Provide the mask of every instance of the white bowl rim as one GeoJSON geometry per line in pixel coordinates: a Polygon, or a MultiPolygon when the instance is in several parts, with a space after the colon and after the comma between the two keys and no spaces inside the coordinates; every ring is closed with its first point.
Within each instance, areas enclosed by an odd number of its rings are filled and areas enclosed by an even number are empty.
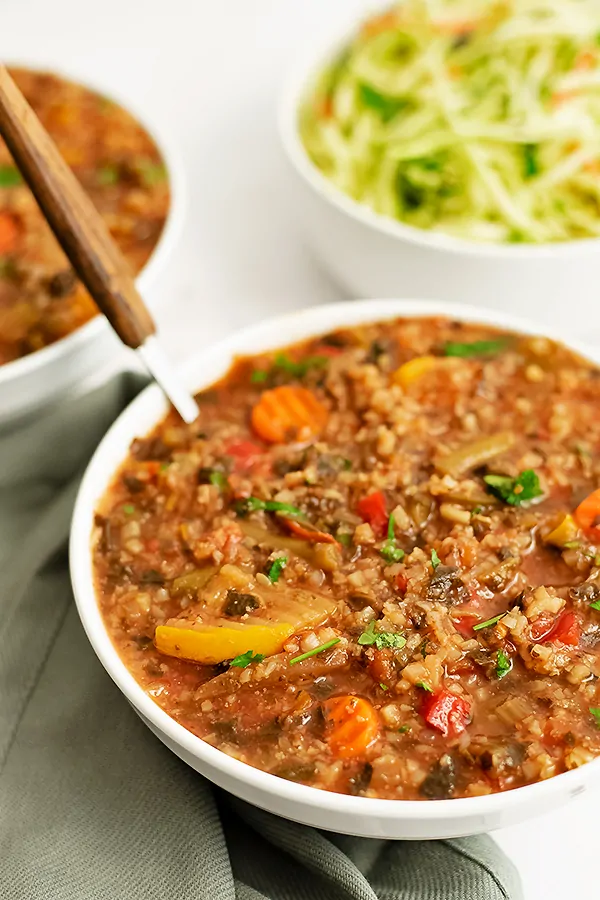
{"type": "MultiPolygon", "coordinates": [[[[346,14],[340,27],[340,22],[307,41],[296,55],[283,82],[278,105],[278,127],[280,142],[289,161],[298,174],[313,190],[341,212],[363,225],[388,236],[423,247],[436,249],[450,253],[481,257],[534,260],[550,257],[567,257],[600,253],[600,238],[587,238],[538,244],[528,243],[497,243],[471,240],[440,231],[421,229],[376,212],[366,205],[354,200],[330,181],[311,160],[300,138],[298,126],[298,113],[302,99],[315,76],[324,68],[338,50],[342,48],[364,19],[364,15],[346,14]]],[[[371,12],[389,9],[392,3],[377,3],[371,12]]]]}
{"type": "MultiPolygon", "coordinates": [[[[159,238],[146,263],[136,276],[135,283],[142,297],[163,268],[181,234],[185,212],[185,179],[183,163],[178,150],[168,134],[146,114],[139,113],[134,103],[122,96],[119,90],[105,89],[101,83],[86,77],[62,63],[58,65],[36,57],[35,62],[24,59],[2,60],[8,68],[21,68],[37,72],[46,72],[76,83],[112,101],[129,112],[149,135],[157,147],[167,171],[170,191],[170,201],[166,219],[159,238]]],[[[56,360],[73,352],[79,347],[91,341],[103,330],[110,327],[103,315],[99,314],[77,329],[57,341],[27,355],[0,366],[0,389],[11,382],[27,376],[43,366],[51,366],[56,360]]]]}
{"type": "MultiPolygon", "coordinates": [[[[130,440],[137,434],[148,432],[165,415],[167,404],[158,386],[150,385],[123,412],[108,431],[96,450],[85,472],[74,508],[69,549],[71,577],[78,612],[91,644],[107,672],[133,706],[175,745],[232,781],[245,784],[265,796],[298,804],[299,813],[302,807],[374,819],[384,823],[400,818],[417,822],[482,817],[513,810],[528,801],[535,812],[536,800],[550,801],[563,795],[568,787],[573,796],[583,790],[585,782],[600,774],[600,759],[542,782],[491,795],[435,801],[373,799],[339,794],[284,780],[233,758],[206,743],[179,724],[157,705],[134,679],[119,656],[104,625],[95,595],[90,541],[95,505],[110,483],[116,466],[106,462],[119,447],[118,460],[123,461],[130,440]]],[[[501,312],[458,304],[427,300],[397,300],[383,299],[345,302],[313,307],[266,320],[237,332],[188,362],[180,374],[191,389],[207,387],[225,372],[235,355],[277,347],[337,328],[407,316],[440,316],[489,325],[526,334],[543,335],[562,343],[562,338],[528,320],[501,312]],[[207,370],[204,377],[196,375],[202,369],[207,370]]],[[[566,345],[596,364],[600,364],[600,352],[572,340],[566,345]]]]}

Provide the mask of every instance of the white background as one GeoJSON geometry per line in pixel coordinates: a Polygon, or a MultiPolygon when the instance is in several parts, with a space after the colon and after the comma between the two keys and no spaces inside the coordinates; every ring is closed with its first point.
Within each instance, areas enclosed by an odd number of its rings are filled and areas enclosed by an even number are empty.
{"type": "MultiPolygon", "coordinates": [[[[169,129],[180,151],[188,182],[188,213],[183,237],[170,265],[165,289],[167,300],[157,317],[169,351],[180,360],[232,329],[277,312],[337,299],[341,293],[314,264],[298,238],[276,140],[274,110],[278,90],[291,54],[324,20],[351,6],[365,6],[361,0],[104,0],[100,4],[77,0],[0,0],[0,57],[9,60],[44,61],[70,69],[131,100],[136,108],[169,129]]],[[[553,900],[597,894],[598,798],[592,794],[574,801],[564,810],[497,833],[497,840],[515,862],[523,879],[526,900],[553,900]]]]}

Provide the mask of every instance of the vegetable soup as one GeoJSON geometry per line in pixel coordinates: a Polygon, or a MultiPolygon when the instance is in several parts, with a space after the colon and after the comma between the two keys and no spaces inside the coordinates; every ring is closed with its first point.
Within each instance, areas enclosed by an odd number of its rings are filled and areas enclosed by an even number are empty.
{"type": "MultiPolygon", "coordinates": [[[[144,266],[160,237],[169,208],[169,186],[161,157],[152,139],[131,115],[111,101],[83,87],[48,73],[11,69],[11,74],[104,219],[112,236],[136,273],[144,266]]],[[[71,333],[94,316],[97,310],[89,295],[79,282],[45,220],[32,194],[23,181],[4,143],[0,140],[0,364],[8,363],[48,345],[71,333]]]]}
{"type": "Polygon", "coordinates": [[[556,343],[438,318],[408,318],[336,331],[278,351],[236,361],[224,379],[197,395],[201,413],[195,424],[186,427],[173,412],[150,434],[136,440],[97,511],[93,550],[98,601],[109,633],[126,666],[157,704],[191,732],[230,756],[275,775],[326,790],[388,799],[438,799],[490,794],[545,779],[593,760],[600,752],[600,370],[556,343]]]}

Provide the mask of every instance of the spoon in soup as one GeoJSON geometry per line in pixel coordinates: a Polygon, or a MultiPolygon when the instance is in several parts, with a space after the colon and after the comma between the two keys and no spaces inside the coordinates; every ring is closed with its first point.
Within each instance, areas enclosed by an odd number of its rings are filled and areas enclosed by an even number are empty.
{"type": "Polygon", "coordinates": [[[0,64],[0,133],[24,179],[30,188],[53,232],[80,279],[123,343],[138,352],[148,370],[185,422],[191,423],[198,417],[199,410],[195,400],[183,387],[175,376],[156,336],[156,326],[136,286],[128,265],[109,233],[102,218],[60,154],[54,143],[4,66],[0,64]]]}

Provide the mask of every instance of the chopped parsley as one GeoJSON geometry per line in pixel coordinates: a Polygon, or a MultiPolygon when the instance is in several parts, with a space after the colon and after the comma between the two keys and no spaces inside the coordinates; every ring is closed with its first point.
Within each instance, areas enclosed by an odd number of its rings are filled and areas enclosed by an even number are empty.
{"type": "Polygon", "coordinates": [[[542,495],[539,479],[537,474],[531,469],[523,470],[516,478],[499,475],[486,475],[483,479],[491,493],[509,505],[518,506],[535,498],[542,495]]]}
{"type": "Polygon", "coordinates": [[[284,353],[276,354],[273,365],[273,369],[278,369],[285,372],[293,377],[300,379],[304,377],[310,369],[323,368],[328,364],[328,357],[315,355],[307,357],[299,361],[295,361],[291,359],[284,353]]]}
{"type": "Polygon", "coordinates": [[[402,649],[406,643],[406,638],[401,634],[389,632],[377,632],[375,629],[375,622],[374,620],[369,623],[367,629],[358,637],[358,644],[364,646],[375,646],[377,650],[388,649],[402,649]]]}
{"type": "Polygon", "coordinates": [[[431,549],[431,563],[434,570],[435,571],[441,563],[441,561],[435,549],[431,549]]]}
{"type": "Polygon", "coordinates": [[[273,561],[268,571],[268,577],[272,583],[276,583],[279,579],[288,562],[288,556],[280,556],[273,561]]]}
{"type": "Polygon", "coordinates": [[[264,501],[258,498],[252,496],[237,502],[235,509],[241,516],[252,512],[262,510],[270,512],[278,512],[303,519],[304,515],[300,509],[289,504],[276,501],[264,501]]]}
{"type": "Polygon", "coordinates": [[[433,689],[425,682],[421,681],[418,681],[415,686],[430,693],[433,693],[433,689]]]}
{"type": "Polygon", "coordinates": [[[126,515],[130,515],[134,514],[135,510],[135,509],[134,505],[130,504],[125,504],[123,507],[123,511],[126,515]]]}
{"type": "Polygon", "coordinates": [[[166,167],[161,163],[154,163],[148,160],[143,160],[137,163],[137,169],[142,181],[146,187],[153,187],[163,182],[166,178],[166,167]]]}
{"type": "Polygon", "coordinates": [[[600,610],[600,600],[595,600],[589,604],[592,609],[596,610],[600,610]]]}
{"type": "Polygon", "coordinates": [[[288,664],[292,665],[301,662],[322,652],[334,646],[340,642],[341,638],[335,638],[317,647],[291,659],[288,664]]]}
{"type": "Polygon", "coordinates": [[[381,682],[380,681],[379,686],[383,691],[388,691],[389,689],[389,687],[383,683],[381,682]]]}
{"type": "Polygon", "coordinates": [[[496,340],[484,340],[467,343],[455,342],[447,342],[444,347],[444,356],[465,358],[483,356],[491,356],[495,355],[504,349],[507,343],[507,339],[498,339],[496,340]]]}
{"type": "Polygon", "coordinates": [[[401,561],[405,555],[404,550],[397,546],[394,529],[395,527],[394,515],[390,515],[388,525],[387,539],[380,549],[380,554],[389,564],[401,561]]]}
{"type": "Polygon", "coordinates": [[[228,481],[227,477],[224,473],[220,471],[215,470],[210,473],[209,478],[209,483],[217,487],[221,491],[222,491],[228,488],[228,481]]]}
{"type": "Polygon", "coordinates": [[[0,166],[0,187],[11,187],[16,186],[22,183],[22,178],[19,171],[15,166],[9,165],[0,166]]]}
{"type": "Polygon", "coordinates": [[[498,650],[496,658],[496,675],[498,679],[501,679],[511,671],[512,667],[512,661],[502,650],[498,650]]]}
{"type": "Polygon", "coordinates": [[[494,625],[502,619],[508,613],[502,613],[485,621],[477,624],[473,626],[473,631],[478,631],[494,625]]]}
{"type": "Polygon", "coordinates": [[[398,733],[402,733],[401,734],[410,732],[411,731],[411,727],[407,724],[400,726],[398,729],[398,733]]]}
{"type": "Polygon", "coordinates": [[[596,725],[600,728],[600,708],[598,708],[590,707],[589,710],[592,716],[594,717],[596,725]]]}
{"type": "Polygon", "coordinates": [[[257,384],[264,383],[268,379],[270,374],[274,374],[278,371],[284,372],[293,378],[302,379],[310,369],[323,369],[329,362],[328,357],[321,355],[310,356],[298,361],[291,359],[286,353],[280,353],[275,356],[270,370],[258,369],[254,370],[251,375],[251,382],[257,384]]]}
{"type": "Polygon", "coordinates": [[[120,175],[119,168],[113,164],[106,164],[99,167],[96,174],[96,179],[99,184],[103,186],[111,186],[117,184],[120,179],[120,175]]]}
{"type": "Polygon", "coordinates": [[[259,653],[254,654],[253,650],[249,650],[244,653],[237,656],[231,660],[230,665],[232,667],[246,668],[249,665],[253,663],[260,663],[265,659],[264,655],[259,653]]]}

